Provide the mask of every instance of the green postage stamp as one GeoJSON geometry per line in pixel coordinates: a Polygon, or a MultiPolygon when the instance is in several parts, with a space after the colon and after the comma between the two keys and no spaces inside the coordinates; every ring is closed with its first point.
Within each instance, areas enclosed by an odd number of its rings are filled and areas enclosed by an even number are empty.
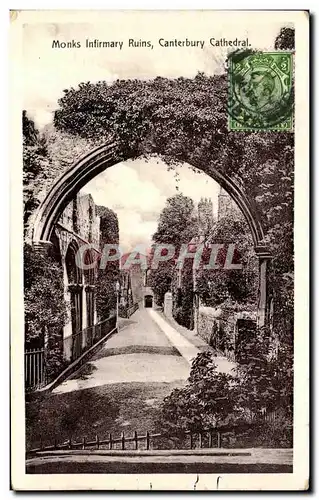
{"type": "Polygon", "coordinates": [[[229,57],[228,64],[229,91],[228,100],[228,118],[229,130],[236,131],[293,131],[293,67],[292,52],[275,52],[234,53],[229,57]]]}

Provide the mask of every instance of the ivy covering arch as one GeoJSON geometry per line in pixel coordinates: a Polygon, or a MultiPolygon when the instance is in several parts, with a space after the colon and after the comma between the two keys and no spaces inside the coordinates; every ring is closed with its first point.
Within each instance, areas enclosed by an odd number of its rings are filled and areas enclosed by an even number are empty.
{"type": "Polygon", "coordinates": [[[209,76],[199,73],[194,79],[180,78],[176,79],[158,78],[149,81],[133,80],[119,80],[110,85],[105,82],[80,84],[78,89],[65,90],[64,95],[59,101],[59,108],[55,113],[54,122],[57,129],[88,139],[103,138],[103,142],[117,142],[119,157],[127,158],[148,157],[155,154],[161,156],[168,164],[187,163],[211,175],[213,170],[237,182],[253,206],[266,232],[274,227],[279,216],[282,223],[291,219],[292,205],[293,170],[293,155],[294,139],[292,133],[264,132],[229,132],[227,126],[227,75],[209,76]]]}
{"type": "MultiPolygon", "coordinates": [[[[260,248],[260,258],[272,256],[272,264],[268,279],[265,268],[262,272],[264,280],[268,280],[268,291],[265,285],[260,298],[265,304],[267,300],[266,294],[271,289],[277,297],[279,318],[287,301],[281,299],[288,289],[292,294],[293,252],[293,198],[294,134],[282,132],[229,132],[227,126],[227,75],[207,76],[199,72],[194,78],[167,79],[159,77],[149,81],[133,80],[118,80],[111,84],[104,82],[80,84],[78,88],[66,89],[54,117],[55,127],[61,131],[86,140],[104,145],[88,155],[62,176],[51,190],[51,196],[56,188],[56,197],[47,198],[40,207],[35,225],[35,241],[45,239],[49,234],[48,227],[54,223],[58,214],[57,205],[63,210],[63,206],[90,178],[109,166],[129,158],[159,156],[172,167],[177,164],[187,163],[211,176],[227,190],[239,205],[247,219],[251,229],[256,249],[260,248]],[[50,222],[45,231],[43,221],[50,222]]],[[[291,294],[288,301],[291,307],[291,294]]]]}

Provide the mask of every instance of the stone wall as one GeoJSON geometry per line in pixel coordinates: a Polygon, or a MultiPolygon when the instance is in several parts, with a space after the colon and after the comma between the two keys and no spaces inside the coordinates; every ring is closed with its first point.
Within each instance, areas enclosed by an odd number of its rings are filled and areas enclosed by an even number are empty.
{"type": "Polygon", "coordinates": [[[96,207],[93,199],[90,194],[80,194],[80,192],[77,196],[77,204],[78,222],[79,220],[78,228],[78,232],[81,237],[85,240],[94,244],[99,248],[99,241],[100,219],[96,213],[96,207]]]}
{"type": "MultiPolygon", "coordinates": [[[[75,199],[69,203],[62,213],[57,225],[56,232],[59,242],[64,278],[64,283],[65,291],[64,298],[69,310],[68,319],[65,324],[63,330],[63,343],[64,345],[63,354],[65,361],[70,361],[72,353],[72,347],[73,343],[72,336],[74,334],[71,317],[72,293],[66,267],[66,256],[69,246],[72,242],[76,242],[76,246],[81,246],[82,240],[92,243],[96,249],[95,252],[99,252],[100,240],[100,222],[101,218],[97,215],[97,209],[91,194],[78,193],[75,199]]],[[[78,322],[83,330],[97,323],[99,319],[98,317],[96,303],[96,286],[101,276],[97,276],[96,271],[92,270],[93,274],[87,275],[81,272],[81,281],[77,283],[80,293],[77,299],[78,303],[75,313],[78,318],[78,322]]],[[[85,339],[83,336],[83,343],[85,339]]]]}
{"type": "Polygon", "coordinates": [[[143,301],[143,295],[144,279],[143,275],[144,271],[142,270],[140,265],[137,264],[130,267],[131,284],[133,297],[133,302],[135,302],[139,303],[143,301]]]}
{"type": "Polygon", "coordinates": [[[48,155],[48,160],[45,167],[38,177],[34,179],[33,193],[36,205],[34,210],[28,220],[25,237],[26,243],[32,243],[33,234],[33,230],[37,209],[40,204],[44,199],[59,177],[63,175],[72,165],[76,161],[96,147],[105,142],[105,137],[97,138],[94,140],[90,140],[74,136],[64,132],[63,133],[56,130],[53,125],[47,125],[40,133],[46,140],[48,155]]]}
{"type": "Polygon", "coordinates": [[[69,203],[62,213],[58,222],[66,229],[76,234],[82,239],[91,243],[93,243],[96,248],[99,248],[100,242],[100,218],[97,214],[96,206],[91,195],[89,194],[78,193],[75,199],[69,203]]]}
{"type": "Polygon", "coordinates": [[[256,321],[256,317],[257,315],[255,311],[231,311],[230,309],[224,310],[221,306],[220,308],[206,307],[201,306],[199,309],[198,326],[198,335],[212,347],[232,360],[235,360],[235,356],[238,326],[238,320],[245,320],[256,321]]]}

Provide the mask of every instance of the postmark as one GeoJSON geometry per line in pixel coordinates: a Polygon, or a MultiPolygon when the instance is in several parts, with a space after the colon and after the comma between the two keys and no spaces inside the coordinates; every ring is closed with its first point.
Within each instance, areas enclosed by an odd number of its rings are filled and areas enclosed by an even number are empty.
{"type": "Polygon", "coordinates": [[[236,131],[293,131],[293,54],[289,52],[277,51],[279,52],[257,52],[233,53],[228,60],[229,95],[228,96],[228,122],[229,130],[236,131]]]}

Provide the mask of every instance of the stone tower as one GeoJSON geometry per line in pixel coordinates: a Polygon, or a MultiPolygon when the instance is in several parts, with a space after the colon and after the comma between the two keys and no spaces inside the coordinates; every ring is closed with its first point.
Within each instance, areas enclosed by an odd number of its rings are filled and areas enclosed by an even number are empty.
{"type": "Polygon", "coordinates": [[[239,207],[236,204],[232,199],[230,195],[221,187],[220,186],[220,191],[218,197],[218,221],[222,218],[228,215],[237,214],[235,215],[241,214],[239,207]]]}
{"type": "Polygon", "coordinates": [[[211,198],[201,198],[198,204],[198,213],[199,235],[208,237],[212,230],[214,218],[213,217],[213,204],[211,198]]]}

